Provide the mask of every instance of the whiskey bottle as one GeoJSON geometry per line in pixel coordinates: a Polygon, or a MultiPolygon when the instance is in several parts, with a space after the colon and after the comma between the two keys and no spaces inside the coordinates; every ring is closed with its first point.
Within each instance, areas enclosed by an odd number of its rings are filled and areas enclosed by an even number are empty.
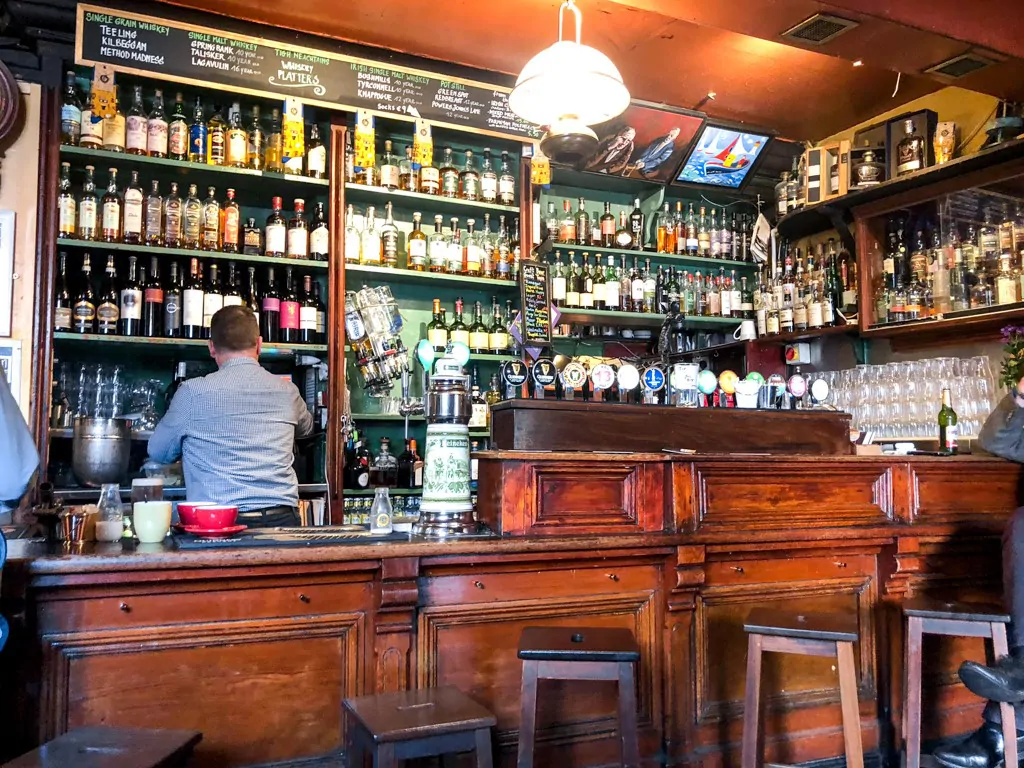
{"type": "MultiPolygon", "coordinates": [[[[388,200],[385,211],[385,220],[380,230],[381,255],[380,262],[383,267],[398,268],[398,247],[399,233],[393,218],[393,204],[388,200]]],[[[382,166],[382,175],[385,170],[382,166]]]]}
{"type": "Polygon", "coordinates": [[[469,345],[472,352],[480,354],[489,352],[489,329],[483,322],[483,316],[482,303],[477,300],[474,305],[474,310],[473,321],[469,328],[469,345]]]}
{"type": "Polygon", "coordinates": [[[242,253],[248,255],[264,255],[263,230],[257,225],[255,217],[248,217],[243,229],[243,240],[242,253]]]}
{"type": "Polygon", "coordinates": [[[266,146],[264,154],[264,170],[274,173],[283,173],[283,141],[280,108],[273,108],[271,112],[270,126],[266,138],[266,146]]]}
{"type": "MultiPolygon", "coordinates": [[[[78,230],[78,208],[74,193],[71,191],[70,168],[70,163],[64,161],[61,165],[61,171],[59,183],[58,206],[58,237],[63,238],[75,238],[78,230]]],[[[95,208],[92,215],[95,216],[95,208]]]]}
{"type": "Polygon", "coordinates": [[[480,245],[480,234],[475,231],[475,219],[469,218],[467,221],[467,231],[463,239],[463,274],[470,276],[479,277],[482,273],[482,249],[480,245]]]}
{"type": "Polygon", "coordinates": [[[441,172],[432,162],[419,168],[419,186],[418,191],[424,194],[435,195],[439,195],[441,191],[441,172]]]}
{"type": "Polygon", "coordinates": [[[450,234],[446,240],[446,272],[452,274],[463,274],[464,270],[463,259],[464,259],[463,244],[463,239],[460,233],[457,217],[452,217],[451,220],[450,234]]]}
{"type": "Polygon", "coordinates": [[[330,237],[324,202],[317,202],[310,225],[309,246],[309,258],[325,262],[329,260],[329,247],[330,237]]]}
{"type": "Polygon", "coordinates": [[[207,124],[207,155],[206,160],[207,164],[221,166],[226,165],[227,145],[227,135],[228,125],[222,114],[222,106],[215,104],[213,108],[213,112],[207,124]]]}
{"type": "Polygon", "coordinates": [[[122,207],[123,199],[117,185],[117,168],[108,168],[109,178],[107,190],[102,199],[102,210],[101,239],[106,242],[119,242],[121,238],[122,216],[122,207]]]}
{"type": "Polygon", "coordinates": [[[452,342],[460,342],[469,346],[469,330],[463,320],[463,314],[464,302],[462,297],[457,297],[455,303],[455,312],[453,321],[449,329],[449,337],[452,342]]]}
{"type": "Polygon", "coordinates": [[[361,235],[355,223],[355,213],[353,204],[349,204],[346,210],[346,214],[344,236],[344,259],[346,263],[356,264],[360,263],[360,243],[361,235]]]}
{"type": "Polygon", "coordinates": [[[199,270],[199,259],[194,257],[190,261],[190,272],[189,277],[182,292],[181,313],[181,321],[182,337],[190,339],[201,339],[203,335],[204,292],[199,270]]]}
{"type": "Polygon", "coordinates": [[[611,202],[604,202],[604,212],[600,219],[601,245],[606,248],[615,247],[615,239],[616,227],[615,218],[611,211],[611,202]]]}
{"type": "Polygon", "coordinates": [[[114,113],[108,117],[104,118],[102,132],[104,150],[121,153],[125,152],[126,135],[126,121],[120,105],[120,88],[115,87],[118,97],[114,113]]]}
{"type": "Polygon", "coordinates": [[[512,258],[511,245],[509,241],[505,215],[499,215],[499,229],[497,237],[494,243],[494,253],[493,260],[495,268],[495,275],[498,279],[511,280],[512,264],[512,258]]]}
{"type": "Polygon", "coordinates": [[[165,111],[162,89],[156,89],[154,93],[153,105],[146,122],[147,139],[146,144],[146,152],[150,157],[165,158],[168,154],[169,126],[165,111]]]}
{"type": "Polygon", "coordinates": [[[507,327],[503,321],[497,297],[492,297],[492,323],[488,332],[488,351],[493,354],[502,354],[506,353],[509,345],[509,336],[507,327]]]}
{"type": "Polygon", "coordinates": [[[374,206],[368,206],[364,219],[364,228],[360,236],[360,264],[372,266],[382,266],[382,241],[380,233],[376,227],[376,211],[374,206]]]}
{"type": "Polygon", "coordinates": [[[264,255],[269,257],[282,258],[286,255],[287,245],[287,223],[282,213],[282,198],[275,196],[272,200],[272,212],[266,221],[265,234],[265,250],[264,255]]]}
{"type": "Polygon", "coordinates": [[[611,311],[616,311],[620,310],[621,295],[621,278],[616,269],[614,256],[609,253],[605,272],[604,295],[604,308],[611,311]]]}
{"type": "Polygon", "coordinates": [[[294,212],[288,224],[287,233],[287,258],[309,259],[309,229],[304,213],[304,200],[296,198],[294,202],[294,212]]]}
{"type": "Polygon", "coordinates": [[[226,134],[226,141],[225,164],[230,167],[241,168],[248,167],[248,153],[249,141],[247,132],[242,125],[239,105],[236,101],[229,115],[229,122],[226,134]]]}
{"type": "Polygon", "coordinates": [[[145,202],[144,243],[149,246],[162,246],[164,242],[164,201],[159,192],[159,181],[154,179],[151,183],[151,191],[145,202]]]}
{"type": "Polygon", "coordinates": [[[103,145],[104,135],[103,136],[104,120],[98,116],[94,117],[91,105],[91,97],[87,94],[84,99],[81,115],[81,131],[79,136],[78,145],[88,149],[101,149],[103,145]]]}
{"type": "Polygon", "coordinates": [[[215,188],[211,186],[208,190],[208,197],[202,202],[201,227],[201,237],[200,246],[202,250],[213,251],[220,250],[221,222],[221,210],[219,202],[215,199],[215,188]]]}
{"type": "Polygon", "coordinates": [[[426,270],[428,247],[427,238],[421,227],[421,215],[418,211],[413,213],[413,231],[408,235],[407,246],[408,253],[407,268],[414,271],[422,272],[426,270]]]}
{"type": "Polygon", "coordinates": [[[924,168],[925,150],[924,140],[915,134],[915,128],[913,119],[906,119],[904,123],[905,136],[897,146],[897,164],[896,173],[898,177],[920,170],[924,168]]]}
{"type": "Polygon", "coordinates": [[[184,109],[182,93],[178,92],[176,96],[175,106],[168,125],[168,156],[172,159],[182,161],[189,159],[190,149],[190,129],[184,109]]]}
{"type": "Polygon", "coordinates": [[[138,280],[137,267],[137,257],[131,254],[128,258],[128,274],[127,279],[120,289],[118,332],[123,336],[141,336],[142,324],[142,305],[143,301],[142,288],[138,280]]]}
{"type": "Polygon", "coordinates": [[[643,272],[639,269],[637,257],[634,256],[632,270],[630,276],[631,287],[630,291],[631,305],[632,312],[641,313],[645,312],[645,304],[644,300],[645,290],[645,280],[643,272]]]}
{"type": "Polygon", "coordinates": [[[576,220],[571,210],[571,205],[569,200],[563,200],[563,213],[561,218],[558,222],[558,242],[568,244],[576,244],[576,220]]]}
{"type": "Polygon", "coordinates": [[[459,171],[455,166],[451,148],[446,146],[443,150],[443,155],[442,164],[440,170],[440,193],[442,197],[451,198],[459,198],[459,171]]]}
{"type": "Polygon", "coordinates": [[[78,145],[81,133],[82,123],[82,109],[75,81],[75,74],[72,70],[65,73],[65,84],[61,109],[61,144],[78,145]]]}
{"type": "Polygon", "coordinates": [[[399,160],[399,188],[404,191],[413,192],[419,192],[419,166],[413,162],[413,150],[412,146],[406,146],[404,157],[399,160]]]}
{"type": "Polygon", "coordinates": [[[633,239],[632,249],[640,251],[644,250],[645,231],[645,216],[640,207],[640,202],[639,198],[634,198],[634,210],[629,214],[629,229],[633,239]]]}
{"type": "Polygon", "coordinates": [[[446,348],[448,339],[448,329],[444,322],[440,305],[440,299],[434,297],[432,311],[432,320],[427,326],[427,339],[437,352],[444,352],[446,348]]]}
{"type": "Polygon", "coordinates": [[[184,204],[178,193],[178,182],[172,182],[170,186],[170,194],[164,199],[163,208],[163,215],[164,227],[163,244],[170,248],[177,248],[182,246],[184,235],[184,204]]]}
{"type": "Polygon", "coordinates": [[[265,166],[266,135],[263,131],[260,114],[260,109],[258,105],[253,105],[247,132],[247,167],[253,170],[263,170],[265,166]]]}
{"type": "Polygon", "coordinates": [[[706,210],[703,206],[699,208],[699,216],[697,226],[698,255],[702,257],[707,258],[711,256],[711,244],[710,231],[708,227],[708,222],[706,214],[706,210]]]}
{"type": "Polygon", "coordinates": [[[176,338],[182,335],[182,278],[177,261],[171,261],[170,266],[170,275],[163,292],[162,335],[169,338],[176,338]]]}
{"type": "Polygon", "coordinates": [[[196,97],[192,120],[189,126],[189,161],[193,163],[206,163],[208,152],[208,130],[200,97],[196,97]]]}
{"type": "Polygon", "coordinates": [[[476,168],[475,160],[471,150],[465,150],[465,162],[462,169],[459,174],[459,183],[460,197],[465,200],[472,201],[476,201],[480,199],[480,175],[476,168]]]}
{"type": "Polygon", "coordinates": [[[123,242],[131,244],[141,244],[143,240],[144,216],[144,196],[138,178],[138,171],[132,170],[129,185],[125,191],[123,203],[123,231],[122,236],[123,242]]]}
{"type": "Polygon", "coordinates": [[[586,252],[582,254],[582,266],[580,271],[578,283],[579,287],[579,306],[583,309],[594,309],[594,285],[590,262],[590,255],[586,252]]]}
{"type": "Polygon", "coordinates": [[[97,330],[100,334],[109,335],[116,335],[118,331],[118,326],[120,310],[120,295],[118,290],[116,269],[113,255],[108,255],[103,286],[96,309],[97,330]]]}
{"type": "Polygon", "coordinates": [[[384,141],[384,151],[380,159],[380,168],[379,172],[380,186],[390,190],[395,190],[399,188],[400,180],[400,176],[397,157],[392,151],[392,143],[389,139],[384,141]]]}
{"type": "Polygon", "coordinates": [[[203,224],[203,205],[198,196],[197,185],[189,184],[188,195],[182,207],[183,236],[184,248],[198,249],[202,238],[203,224]]]}
{"type": "Polygon", "coordinates": [[[498,176],[493,166],[490,149],[485,147],[483,163],[481,168],[479,185],[479,194],[480,200],[486,203],[496,203],[498,194],[498,176]]]}
{"type": "Polygon", "coordinates": [[[555,263],[553,267],[551,279],[551,299],[553,304],[558,307],[562,307],[567,306],[567,277],[565,267],[561,259],[561,253],[559,252],[555,263]]]}
{"type": "Polygon", "coordinates": [[[240,209],[235,199],[235,191],[232,187],[226,190],[226,199],[221,211],[221,237],[222,245],[221,250],[228,253],[239,253],[241,246],[241,230],[240,209]]]}
{"type": "Polygon", "coordinates": [[[699,225],[694,210],[694,205],[690,202],[685,223],[686,236],[685,249],[688,254],[692,256],[698,254],[700,250],[699,225]]]}
{"type": "Polygon", "coordinates": [[[142,91],[142,86],[136,85],[133,89],[133,99],[125,120],[126,132],[126,149],[128,154],[141,155],[146,155],[147,151],[148,135],[147,120],[144,110],[142,91]]]}
{"type": "Polygon", "coordinates": [[[428,237],[427,247],[429,271],[433,273],[443,273],[446,271],[447,259],[447,241],[443,231],[443,216],[439,214],[434,216],[434,221],[435,231],[428,237]]]}
{"type": "Polygon", "coordinates": [[[626,212],[624,210],[619,212],[619,225],[615,235],[614,246],[620,249],[629,250],[633,250],[633,237],[628,225],[626,212]]]}
{"type": "Polygon", "coordinates": [[[54,316],[53,327],[55,331],[71,331],[73,310],[71,296],[67,285],[66,266],[67,255],[62,250],[59,254],[59,270],[56,281],[54,299],[54,316]]]}
{"type": "Polygon", "coordinates": [[[81,286],[75,297],[72,312],[72,326],[74,331],[78,333],[95,333],[97,303],[92,283],[91,256],[87,251],[83,256],[81,271],[81,286]]]}
{"type": "Polygon", "coordinates": [[[516,182],[509,161],[509,154],[506,150],[501,153],[501,160],[500,171],[498,179],[498,203],[503,205],[512,206],[515,204],[515,192],[516,182]]]}
{"type": "Polygon", "coordinates": [[[585,209],[585,199],[581,197],[578,200],[578,209],[575,215],[575,238],[574,242],[579,245],[589,245],[591,232],[589,215],[585,209]]]}

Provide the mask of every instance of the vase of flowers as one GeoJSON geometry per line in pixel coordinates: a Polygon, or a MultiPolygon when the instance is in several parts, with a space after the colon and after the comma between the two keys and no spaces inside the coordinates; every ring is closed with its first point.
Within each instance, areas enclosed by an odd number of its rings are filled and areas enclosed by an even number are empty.
{"type": "Polygon", "coordinates": [[[1002,330],[1003,350],[1005,355],[1000,368],[1000,384],[1006,386],[1012,395],[1016,396],[1018,391],[1018,384],[1024,376],[1024,326],[1004,326],[1002,330]]]}

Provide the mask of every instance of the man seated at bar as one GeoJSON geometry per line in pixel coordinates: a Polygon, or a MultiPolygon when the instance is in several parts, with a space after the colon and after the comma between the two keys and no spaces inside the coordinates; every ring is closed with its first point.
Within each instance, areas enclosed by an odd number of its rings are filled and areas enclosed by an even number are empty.
{"type": "MultiPolygon", "coordinates": [[[[1024,623],[1024,506],[1012,513],[1003,534],[1002,553],[1004,601],[1011,618],[1009,629],[1010,654],[991,668],[974,661],[963,662],[959,676],[970,691],[989,700],[983,714],[983,725],[964,741],[937,749],[933,755],[940,764],[949,768],[993,768],[1004,761],[1004,749],[998,701],[1015,703],[1018,755],[1024,747],[1024,623]]],[[[1024,463],[1024,379],[1021,379],[1015,395],[1007,395],[987,419],[979,435],[979,443],[986,451],[1012,461],[1024,463]]]]}
{"type": "Polygon", "coordinates": [[[295,439],[313,433],[313,419],[294,384],[285,381],[261,367],[258,360],[262,341],[255,316],[247,307],[235,305],[216,311],[211,321],[210,353],[219,369],[208,376],[191,379],[181,385],[149,441],[149,457],[164,464],[182,458],[189,501],[208,501],[239,506],[239,522],[249,526],[299,526],[297,477],[293,467],[295,439]]]}

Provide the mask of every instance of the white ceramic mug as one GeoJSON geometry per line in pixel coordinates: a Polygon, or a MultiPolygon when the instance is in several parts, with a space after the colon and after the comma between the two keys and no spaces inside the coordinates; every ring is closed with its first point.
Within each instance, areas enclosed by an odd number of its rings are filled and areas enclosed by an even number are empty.
{"type": "Polygon", "coordinates": [[[170,501],[143,501],[133,504],[133,525],[136,536],[141,543],[148,544],[161,543],[168,532],[171,523],[172,505],[170,501]]]}
{"type": "Polygon", "coordinates": [[[733,336],[735,340],[752,340],[756,339],[755,320],[744,319],[734,332],[733,336]]]}

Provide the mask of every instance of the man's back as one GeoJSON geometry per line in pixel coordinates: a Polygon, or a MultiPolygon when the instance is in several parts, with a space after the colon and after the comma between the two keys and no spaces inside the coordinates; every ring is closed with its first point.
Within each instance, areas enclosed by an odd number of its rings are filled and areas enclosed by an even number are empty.
{"type": "Polygon", "coordinates": [[[158,461],[172,461],[182,454],[189,500],[237,504],[242,511],[280,505],[295,506],[297,502],[297,483],[293,465],[293,446],[296,435],[303,436],[312,432],[312,419],[295,386],[266,371],[253,358],[238,358],[226,361],[216,373],[184,382],[150,440],[149,454],[158,461]]]}

